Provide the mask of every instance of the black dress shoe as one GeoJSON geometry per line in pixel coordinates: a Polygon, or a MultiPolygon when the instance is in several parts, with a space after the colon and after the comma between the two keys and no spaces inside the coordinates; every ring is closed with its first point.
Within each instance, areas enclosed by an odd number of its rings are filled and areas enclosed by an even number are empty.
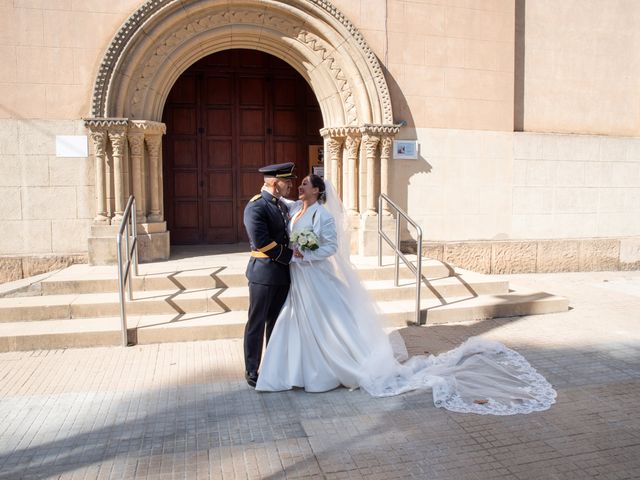
{"type": "Polygon", "coordinates": [[[258,377],[258,373],[256,372],[245,372],[245,378],[249,386],[253,388],[255,388],[257,383],[258,377]]]}

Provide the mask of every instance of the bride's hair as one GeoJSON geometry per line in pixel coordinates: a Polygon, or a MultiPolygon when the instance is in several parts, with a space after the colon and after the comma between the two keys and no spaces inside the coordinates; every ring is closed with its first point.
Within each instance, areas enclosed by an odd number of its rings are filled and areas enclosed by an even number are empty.
{"type": "Polygon", "coordinates": [[[320,203],[326,203],[326,189],[324,181],[321,177],[315,174],[309,174],[308,177],[311,184],[314,188],[318,188],[319,190],[317,201],[320,203]]]}

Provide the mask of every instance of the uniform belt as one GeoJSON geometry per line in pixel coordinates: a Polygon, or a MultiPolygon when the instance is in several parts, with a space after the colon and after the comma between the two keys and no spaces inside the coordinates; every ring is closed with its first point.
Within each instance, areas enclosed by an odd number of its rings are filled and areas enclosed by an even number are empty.
{"type": "Polygon", "coordinates": [[[270,257],[266,254],[258,251],[253,250],[255,251],[251,251],[251,256],[257,258],[268,258],[270,257]]]}

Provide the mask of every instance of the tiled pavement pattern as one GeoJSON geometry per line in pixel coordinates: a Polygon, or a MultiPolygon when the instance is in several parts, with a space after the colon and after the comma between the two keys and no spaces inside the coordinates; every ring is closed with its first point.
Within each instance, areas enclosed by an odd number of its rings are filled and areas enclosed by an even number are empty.
{"type": "Polygon", "coordinates": [[[372,399],[363,392],[340,389],[324,394],[308,394],[302,391],[260,395],[244,385],[241,340],[231,340],[142,346],[7,353],[0,354],[0,478],[120,479],[125,478],[164,479],[272,479],[295,478],[347,479],[628,479],[640,477],[640,272],[599,273],[520,275],[507,277],[516,286],[529,286],[570,297],[572,310],[565,313],[401,330],[412,354],[445,351],[475,334],[499,340],[523,353],[558,389],[558,402],[548,411],[522,416],[499,417],[452,413],[433,406],[429,392],[415,392],[394,398],[372,399]]]}

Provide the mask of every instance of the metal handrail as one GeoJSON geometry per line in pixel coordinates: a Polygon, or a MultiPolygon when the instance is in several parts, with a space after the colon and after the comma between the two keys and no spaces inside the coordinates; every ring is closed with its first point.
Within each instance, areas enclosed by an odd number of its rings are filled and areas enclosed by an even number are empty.
{"type": "Polygon", "coordinates": [[[378,266],[382,266],[382,240],[384,239],[387,243],[395,251],[395,273],[394,284],[397,288],[399,284],[399,259],[402,259],[405,264],[416,276],[416,298],[415,323],[421,326],[420,303],[422,276],[422,228],[401,209],[385,194],[380,194],[378,202],[378,266]],[[405,256],[400,250],[400,218],[402,217],[416,229],[417,235],[416,243],[417,261],[416,266],[409,260],[405,256]],[[382,210],[383,200],[395,210],[396,214],[396,239],[395,243],[382,231],[383,208],[382,210]]]}
{"type": "Polygon", "coordinates": [[[124,292],[125,287],[128,281],[128,300],[133,300],[132,280],[129,275],[131,271],[132,260],[134,267],[133,272],[135,276],[139,276],[138,268],[137,231],[136,208],[136,202],[134,196],[130,196],[124,211],[122,220],[116,238],[119,295],[121,324],[122,332],[122,346],[127,346],[128,342],[126,308],[124,292]],[[124,233],[126,252],[126,265],[123,265],[122,250],[122,239],[124,233]],[[134,238],[130,247],[130,237],[134,238]],[[132,228],[132,233],[130,230],[130,223],[132,228]]]}

